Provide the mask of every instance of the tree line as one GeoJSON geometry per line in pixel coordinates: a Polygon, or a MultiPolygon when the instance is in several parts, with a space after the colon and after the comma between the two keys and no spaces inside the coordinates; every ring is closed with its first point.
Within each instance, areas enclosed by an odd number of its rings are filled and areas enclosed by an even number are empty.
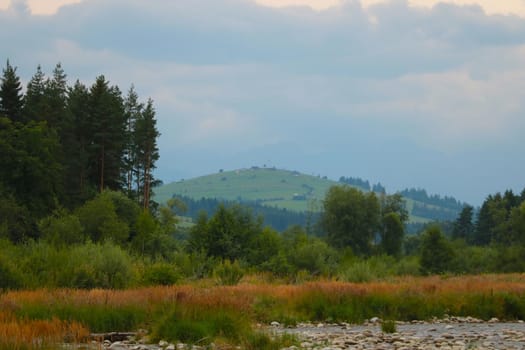
{"type": "Polygon", "coordinates": [[[227,207],[233,206],[240,203],[243,207],[250,208],[254,216],[261,216],[265,226],[269,226],[275,230],[282,232],[291,226],[306,226],[309,220],[316,223],[319,213],[296,212],[281,208],[267,206],[257,201],[230,201],[213,198],[207,198],[195,199],[185,196],[176,196],[172,197],[185,204],[182,209],[176,209],[175,214],[191,217],[195,222],[203,210],[209,216],[213,215],[217,210],[221,204],[227,207]]]}
{"type": "Polygon", "coordinates": [[[58,209],[74,210],[106,190],[121,191],[144,209],[150,209],[152,188],[158,183],[153,174],[159,155],[157,140],[159,133],[156,126],[156,114],[152,99],[141,102],[133,86],[124,95],[119,87],[111,84],[102,74],[89,87],[78,80],[72,85],[68,85],[67,76],[60,63],[56,65],[49,77],[38,67],[24,90],[16,68],[8,60],[2,74],[0,89],[0,179],[0,205],[1,231],[15,241],[38,236],[38,221],[58,209]]]}
{"type": "Polygon", "coordinates": [[[486,198],[475,218],[473,206],[465,205],[454,224],[452,235],[453,238],[463,240],[470,244],[481,246],[495,245],[525,245],[525,188],[520,195],[514,194],[512,190],[507,190],[503,194],[497,193],[486,198]]]}

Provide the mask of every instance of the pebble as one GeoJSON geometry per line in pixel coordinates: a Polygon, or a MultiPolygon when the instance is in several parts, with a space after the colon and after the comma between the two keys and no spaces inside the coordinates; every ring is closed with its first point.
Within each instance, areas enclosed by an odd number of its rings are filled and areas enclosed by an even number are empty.
{"type": "MultiPolygon", "coordinates": [[[[443,320],[434,319],[430,322],[416,321],[396,323],[397,332],[392,334],[382,333],[380,325],[381,320],[372,318],[363,325],[351,325],[347,323],[328,324],[330,323],[300,323],[296,328],[283,328],[278,321],[270,322],[270,327],[265,328],[268,332],[280,334],[287,333],[295,334],[299,340],[300,344],[282,350],[347,350],[351,349],[360,350],[410,350],[415,349],[432,350],[436,349],[461,350],[469,349],[486,350],[513,349],[525,349],[525,328],[523,322],[503,323],[496,319],[486,322],[470,317],[454,317],[450,316],[443,320]]],[[[145,350],[199,350],[216,349],[215,345],[204,347],[179,343],[175,345],[163,340],[155,345],[146,343],[147,337],[146,332],[142,332],[140,336],[132,337],[128,340],[111,342],[107,340],[102,342],[94,341],[90,344],[79,345],[73,349],[145,350]]],[[[240,346],[233,349],[242,349],[240,346]]]]}

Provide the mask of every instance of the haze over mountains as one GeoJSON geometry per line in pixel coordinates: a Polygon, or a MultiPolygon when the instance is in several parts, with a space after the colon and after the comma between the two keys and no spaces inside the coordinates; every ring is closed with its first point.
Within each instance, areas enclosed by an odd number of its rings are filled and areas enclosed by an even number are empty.
{"type": "Polygon", "coordinates": [[[391,191],[420,186],[431,193],[449,194],[478,206],[488,194],[512,189],[518,193],[523,187],[525,127],[525,65],[525,18],[508,14],[512,9],[488,13],[478,5],[462,6],[436,1],[433,7],[413,7],[413,1],[387,1],[368,6],[370,2],[342,1],[336,6],[320,11],[305,7],[272,8],[251,0],[183,0],[170,2],[162,0],[84,0],[59,9],[57,13],[44,16],[32,14],[27,6],[35,2],[11,1],[11,7],[0,11],[0,34],[3,58],[16,63],[24,84],[33,75],[39,63],[48,72],[59,61],[69,74],[68,80],[92,81],[101,71],[125,89],[135,82],[140,96],[151,96],[158,107],[161,156],[156,175],[166,182],[212,173],[221,168],[236,169],[258,164],[293,169],[334,179],[346,174],[382,183],[391,191]]]}

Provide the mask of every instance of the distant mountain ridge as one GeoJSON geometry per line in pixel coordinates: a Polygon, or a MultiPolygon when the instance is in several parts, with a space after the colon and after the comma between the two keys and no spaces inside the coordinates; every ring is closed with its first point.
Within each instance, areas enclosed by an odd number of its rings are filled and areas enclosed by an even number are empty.
{"type": "MultiPolygon", "coordinates": [[[[156,188],[154,199],[161,204],[174,196],[191,198],[195,200],[208,199],[226,200],[230,202],[255,203],[259,206],[265,206],[288,210],[294,212],[319,212],[322,208],[322,202],[326,193],[331,186],[344,184],[358,188],[362,190],[373,189],[377,192],[384,192],[385,188],[379,183],[370,187],[369,182],[357,178],[341,177],[339,182],[324,177],[308,175],[295,171],[262,167],[253,167],[229,171],[224,171],[191,179],[176,181],[156,188]]],[[[424,189],[407,189],[401,192],[406,201],[406,207],[410,214],[410,223],[424,223],[436,220],[455,220],[464,204],[451,197],[443,197],[436,195],[428,195],[424,189]]]]}

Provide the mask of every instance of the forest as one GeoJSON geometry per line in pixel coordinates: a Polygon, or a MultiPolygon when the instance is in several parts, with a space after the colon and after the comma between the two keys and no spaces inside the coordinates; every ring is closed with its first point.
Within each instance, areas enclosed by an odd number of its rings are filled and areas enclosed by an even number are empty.
{"type": "MultiPolygon", "coordinates": [[[[133,86],[125,94],[101,75],[89,87],[78,81],[68,86],[66,73],[58,63],[48,78],[39,66],[24,91],[15,67],[8,61],[3,71],[0,90],[0,240],[0,289],[50,287],[103,288],[122,288],[139,285],[164,284],[214,276],[224,269],[236,272],[239,279],[245,274],[262,272],[288,281],[307,280],[323,277],[349,281],[373,280],[390,275],[461,274],[525,271],[525,189],[519,196],[509,191],[488,196],[477,216],[473,207],[465,205],[456,220],[426,225],[418,235],[406,235],[407,212],[401,194],[362,192],[346,183],[362,185],[360,179],[344,178],[326,194],[321,214],[313,216],[301,215],[292,218],[285,212],[247,203],[222,202],[215,200],[194,201],[187,198],[174,198],[160,206],[150,199],[158,182],[152,174],[159,156],[155,110],[152,99],[141,102],[133,86]],[[180,215],[188,211],[195,221],[191,227],[178,226],[180,215]],[[278,225],[263,227],[263,215],[268,215],[278,225]]],[[[402,194],[411,198],[428,197],[425,191],[412,189],[402,194]]],[[[435,196],[430,199],[440,202],[449,201],[452,208],[461,205],[454,199],[435,196]]]]}
{"type": "MultiPolygon", "coordinates": [[[[479,210],[464,204],[457,219],[427,224],[416,234],[406,234],[408,214],[402,194],[387,195],[380,184],[373,185],[378,191],[363,191],[347,184],[369,187],[360,179],[345,178],[327,191],[319,215],[295,214],[249,202],[242,203],[175,197],[160,205],[151,199],[158,181],[153,175],[159,155],[155,108],[152,99],[142,102],[132,85],[125,94],[101,75],[90,86],[78,81],[68,86],[66,73],[58,63],[48,78],[39,65],[24,90],[15,68],[8,60],[0,82],[0,349],[34,348],[34,329],[51,329],[48,342],[59,342],[75,333],[75,341],[84,341],[91,330],[103,332],[151,327],[153,338],[209,343],[214,339],[245,345],[247,349],[275,349],[298,343],[292,338],[273,339],[253,331],[249,323],[278,320],[292,325],[305,320],[343,320],[357,322],[381,313],[386,317],[404,319],[444,316],[449,309],[462,316],[525,318],[523,298],[515,293],[521,282],[509,282],[503,277],[468,277],[474,287],[459,294],[453,288],[462,279],[439,280],[434,279],[477,274],[525,272],[525,190],[518,195],[509,190],[488,196],[479,210]],[[192,225],[183,225],[181,214],[193,217],[192,225]],[[498,291],[488,290],[488,280],[498,284],[498,291]],[[264,226],[263,216],[268,216],[275,225],[264,226]],[[336,301],[334,295],[345,295],[336,301]]],[[[406,190],[405,196],[427,196],[425,191],[406,190]]],[[[453,208],[460,204],[453,199],[432,197],[436,201],[448,201],[453,208]]]]}

